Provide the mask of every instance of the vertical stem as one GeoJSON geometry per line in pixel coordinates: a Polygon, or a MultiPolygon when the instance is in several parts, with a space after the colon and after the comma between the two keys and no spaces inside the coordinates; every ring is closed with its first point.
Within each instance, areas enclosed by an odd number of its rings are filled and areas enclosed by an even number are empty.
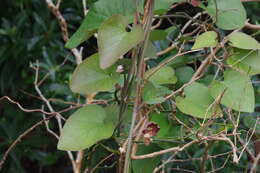
{"type": "Polygon", "coordinates": [[[151,25],[152,25],[153,12],[153,8],[154,0],[148,0],[146,4],[146,7],[144,17],[144,23],[145,37],[142,48],[138,51],[137,56],[141,54],[140,59],[139,57],[137,76],[136,75],[137,82],[136,91],[136,95],[133,112],[132,114],[132,118],[130,130],[128,138],[128,144],[125,158],[124,173],[129,173],[130,171],[130,158],[132,147],[132,143],[133,133],[137,117],[139,115],[141,102],[141,97],[143,85],[143,80],[145,69],[145,63],[144,59],[149,39],[151,25]]]}

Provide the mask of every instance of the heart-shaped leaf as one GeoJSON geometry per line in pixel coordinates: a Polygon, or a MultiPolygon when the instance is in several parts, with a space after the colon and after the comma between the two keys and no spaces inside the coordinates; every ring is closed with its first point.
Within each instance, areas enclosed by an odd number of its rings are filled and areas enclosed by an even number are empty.
{"type": "Polygon", "coordinates": [[[98,43],[100,59],[100,65],[102,69],[109,67],[115,63],[120,57],[126,53],[144,39],[144,32],[141,26],[137,25],[133,27],[131,32],[126,32],[126,28],[128,24],[126,18],[121,15],[114,15],[103,23],[100,27],[98,31],[98,43]]]}
{"type": "Polygon", "coordinates": [[[210,92],[213,97],[216,98],[220,95],[224,93],[224,94],[221,100],[221,104],[222,104],[233,109],[237,111],[246,112],[253,112],[255,107],[255,101],[254,90],[251,82],[249,76],[246,75],[236,71],[230,70],[228,70],[224,72],[224,81],[213,81],[211,85],[210,86],[210,92]]]}
{"type": "Polygon", "coordinates": [[[240,0],[209,0],[208,3],[206,10],[216,21],[216,25],[221,28],[225,30],[229,30],[238,29],[244,26],[245,25],[246,17],[246,12],[240,0]]]}
{"type": "Polygon", "coordinates": [[[247,74],[251,75],[260,74],[260,50],[250,50],[234,49],[234,50],[231,55],[227,60],[227,63],[233,67],[240,70],[244,71],[247,74]]]}
{"type": "Polygon", "coordinates": [[[83,21],[80,27],[73,35],[66,44],[66,47],[71,49],[76,47],[81,43],[89,38],[97,30],[101,23],[110,17],[116,14],[120,14],[127,17],[128,22],[132,21],[133,17],[132,17],[134,13],[136,10],[134,3],[134,1],[130,0],[99,0],[90,8],[88,13],[84,20],[83,21]]]}
{"type": "Polygon", "coordinates": [[[70,87],[73,92],[84,94],[88,94],[90,93],[104,91],[108,91],[113,89],[115,84],[118,82],[120,76],[119,75],[116,71],[116,67],[112,67],[108,69],[104,70],[99,67],[99,59],[98,54],[95,54],[90,57],[84,60],[75,70],[73,74],[72,78],[70,82],[70,87]]]}
{"type": "Polygon", "coordinates": [[[63,150],[72,151],[76,151],[88,148],[97,142],[104,139],[108,138],[112,136],[115,125],[115,121],[110,121],[114,119],[108,116],[113,116],[113,114],[106,113],[104,109],[100,106],[96,105],[88,105],[81,108],[72,115],[69,118],[63,128],[61,134],[58,144],[58,149],[63,150]]]}
{"type": "Polygon", "coordinates": [[[146,76],[150,76],[148,80],[154,83],[155,84],[159,85],[166,84],[175,84],[177,81],[177,79],[175,75],[174,69],[168,66],[163,66],[163,67],[159,69],[159,70],[154,73],[153,73],[155,69],[156,68],[152,68],[146,72],[146,76]]]}
{"type": "Polygon", "coordinates": [[[195,41],[195,43],[192,48],[193,49],[199,49],[207,47],[215,47],[217,45],[218,41],[217,37],[218,37],[217,33],[213,31],[207,31],[209,32],[205,32],[197,37],[195,41]]]}
{"type": "Polygon", "coordinates": [[[228,36],[228,40],[231,42],[231,46],[238,48],[245,49],[251,49],[249,50],[256,49],[260,49],[260,43],[252,37],[244,33],[240,32],[235,32],[233,33],[228,36]]]}
{"type": "Polygon", "coordinates": [[[202,84],[196,82],[191,85],[187,87],[184,89],[185,97],[185,98],[178,96],[176,99],[176,104],[179,110],[184,113],[187,114],[191,115],[198,118],[210,118],[213,116],[221,116],[222,114],[220,107],[218,105],[214,104],[215,100],[210,96],[210,93],[208,88],[202,84]]]}

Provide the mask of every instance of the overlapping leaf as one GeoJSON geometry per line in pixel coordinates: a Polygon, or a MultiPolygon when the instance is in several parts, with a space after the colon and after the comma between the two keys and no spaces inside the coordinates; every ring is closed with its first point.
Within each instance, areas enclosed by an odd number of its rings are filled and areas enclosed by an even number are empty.
{"type": "Polygon", "coordinates": [[[220,108],[215,101],[210,95],[209,89],[205,86],[203,84],[197,83],[196,82],[191,85],[187,87],[184,89],[185,97],[178,96],[176,99],[176,104],[180,111],[186,114],[188,114],[198,118],[209,118],[213,116],[217,117],[222,115],[221,109],[220,108]]]}
{"type": "Polygon", "coordinates": [[[215,47],[217,45],[218,41],[217,37],[218,37],[217,33],[213,31],[207,31],[209,32],[205,32],[197,37],[195,41],[195,43],[192,48],[193,49],[199,49],[207,47],[215,47]]]}
{"type": "Polygon", "coordinates": [[[149,78],[149,82],[150,81],[154,83],[159,85],[166,84],[175,84],[177,81],[177,77],[176,79],[175,73],[173,69],[174,68],[172,68],[168,66],[163,66],[163,67],[159,69],[159,70],[154,73],[155,68],[153,68],[149,70],[146,72],[146,76],[150,76],[149,78]]]}
{"type": "Polygon", "coordinates": [[[235,68],[243,71],[247,74],[251,75],[260,74],[260,50],[250,50],[234,49],[234,50],[229,58],[228,56],[227,63],[230,65],[235,68]]]}
{"type": "Polygon", "coordinates": [[[115,84],[117,83],[119,79],[119,75],[116,71],[116,67],[112,67],[108,69],[104,70],[99,67],[99,59],[98,54],[96,54],[84,60],[75,70],[73,74],[72,78],[70,82],[70,87],[73,92],[84,94],[103,91],[108,91],[113,89],[115,84]]]}
{"type": "Polygon", "coordinates": [[[80,27],[73,35],[68,42],[67,41],[66,47],[71,49],[76,47],[81,43],[86,40],[98,29],[102,22],[114,15],[117,14],[122,14],[120,15],[126,16],[126,21],[131,22],[133,17],[132,17],[136,9],[133,0],[99,0],[90,8],[88,13],[84,20],[83,21],[80,27]]]}
{"type": "Polygon", "coordinates": [[[210,87],[210,92],[212,96],[216,99],[217,98],[221,95],[224,94],[221,100],[221,104],[222,104],[235,110],[243,112],[253,112],[255,107],[255,101],[254,90],[251,82],[249,77],[245,74],[235,71],[231,70],[227,70],[224,74],[224,81],[213,81],[210,87]]]}
{"type": "Polygon", "coordinates": [[[126,32],[126,28],[128,24],[126,18],[121,15],[114,15],[103,23],[100,27],[98,31],[98,42],[100,61],[100,65],[102,69],[109,67],[115,63],[118,59],[128,51],[135,46],[144,39],[144,32],[141,26],[137,25],[133,27],[131,32],[126,32]]]}
{"type": "Polygon", "coordinates": [[[216,22],[216,25],[220,28],[227,30],[239,29],[245,25],[246,17],[246,12],[240,0],[209,0],[208,5],[206,9],[209,14],[213,17],[216,22]]]}

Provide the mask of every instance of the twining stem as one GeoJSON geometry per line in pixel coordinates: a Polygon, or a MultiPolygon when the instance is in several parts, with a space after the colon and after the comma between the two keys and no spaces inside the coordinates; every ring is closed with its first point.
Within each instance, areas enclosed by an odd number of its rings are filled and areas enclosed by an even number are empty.
{"type": "Polygon", "coordinates": [[[130,158],[132,147],[132,143],[133,133],[137,117],[140,111],[141,99],[142,90],[143,86],[145,67],[145,63],[144,59],[149,39],[151,29],[153,14],[153,10],[154,0],[148,0],[146,4],[145,9],[144,19],[143,19],[145,35],[143,44],[140,50],[141,51],[138,51],[136,55],[140,55],[137,72],[136,77],[136,83],[137,81],[136,90],[136,95],[132,116],[132,120],[129,134],[128,139],[127,151],[126,152],[124,168],[124,173],[129,173],[130,171],[130,158]]]}

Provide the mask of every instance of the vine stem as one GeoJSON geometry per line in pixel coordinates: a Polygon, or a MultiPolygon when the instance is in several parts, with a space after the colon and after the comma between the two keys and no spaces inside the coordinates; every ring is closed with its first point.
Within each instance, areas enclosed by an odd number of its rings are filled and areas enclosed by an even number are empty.
{"type": "MultiPolygon", "coordinates": [[[[124,173],[129,173],[130,171],[130,159],[132,148],[132,143],[133,134],[137,117],[139,115],[141,102],[141,96],[143,85],[143,81],[145,69],[145,62],[144,58],[148,43],[152,24],[153,12],[154,0],[148,0],[145,6],[145,8],[144,19],[143,19],[145,35],[143,45],[139,52],[141,53],[138,64],[138,69],[136,79],[137,79],[136,96],[133,109],[131,125],[129,134],[128,139],[127,151],[126,152],[124,168],[124,173]]],[[[136,55],[140,55],[138,52],[136,55]]]]}

